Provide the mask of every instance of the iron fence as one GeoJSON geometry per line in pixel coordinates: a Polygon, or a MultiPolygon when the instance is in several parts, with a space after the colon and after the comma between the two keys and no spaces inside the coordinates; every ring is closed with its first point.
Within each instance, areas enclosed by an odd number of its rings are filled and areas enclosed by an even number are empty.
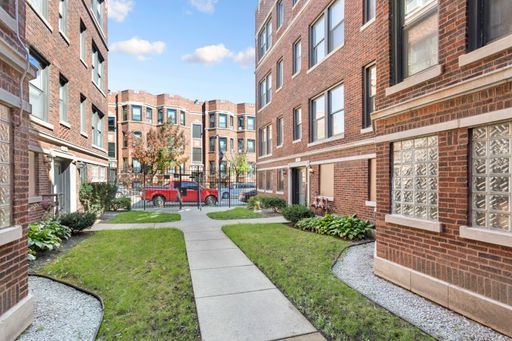
{"type": "Polygon", "coordinates": [[[118,188],[117,197],[130,197],[133,209],[170,208],[196,207],[201,208],[205,206],[232,207],[245,205],[250,197],[256,195],[256,177],[255,173],[237,175],[229,173],[198,170],[199,169],[182,169],[164,174],[151,175],[140,172],[120,173],[117,180],[118,188]]]}

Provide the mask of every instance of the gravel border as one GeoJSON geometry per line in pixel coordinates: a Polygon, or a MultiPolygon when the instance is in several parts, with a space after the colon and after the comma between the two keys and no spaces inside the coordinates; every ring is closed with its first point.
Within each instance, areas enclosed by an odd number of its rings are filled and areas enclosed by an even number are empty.
{"type": "Polygon", "coordinates": [[[493,330],[419,296],[411,292],[373,275],[373,259],[375,242],[365,244],[351,247],[338,259],[331,270],[338,278],[376,303],[435,337],[441,340],[489,340],[498,341],[512,340],[493,330]]]}
{"type": "Polygon", "coordinates": [[[72,287],[46,278],[34,276],[29,276],[29,289],[33,296],[35,304],[34,319],[32,324],[17,340],[25,341],[94,340],[103,316],[102,303],[95,297],[72,287]]]}

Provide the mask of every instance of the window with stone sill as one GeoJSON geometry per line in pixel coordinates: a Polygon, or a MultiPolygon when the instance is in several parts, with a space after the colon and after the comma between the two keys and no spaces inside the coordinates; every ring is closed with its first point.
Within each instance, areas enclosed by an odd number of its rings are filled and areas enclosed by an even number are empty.
{"type": "Polygon", "coordinates": [[[437,136],[430,136],[396,142],[393,145],[393,167],[392,190],[392,210],[393,214],[401,215],[424,220],[438,221],[438,140],[437,136]]]}
{"type": "Polygon", "coordinates": [[[511,211],[512,151],[512,121],[473,129],[471,136],[472,158],[472,171],[471,188],[472,192],[471,225],[475,227],[496,229],[512,232],[511,211]]]}
{"type": "Polygon", "coordinates": [[[46,19],[48,19],[48,0],[28,0],[28,1],[31,5],[39,14],[41,16],[46,19]]]}
{"type": "Polygon", "coordinates": [[[0,105],[0,229],[11,226],[12,224],[12,216],[11,212],[12,206],[11,198],[12,186],[11,182],[12,174],[11,176],[12,167],[10,137],[11,132],[10,123],[9,110],[7,107],[0,105]]]}

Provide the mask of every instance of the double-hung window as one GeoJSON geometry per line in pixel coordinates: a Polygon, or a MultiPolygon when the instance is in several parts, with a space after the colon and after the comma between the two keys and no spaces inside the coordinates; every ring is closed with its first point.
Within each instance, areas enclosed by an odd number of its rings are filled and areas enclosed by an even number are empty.
{"type": "Polygon", "coordinates": [[[277,23],[276,24],[278,30],[283,24],[284,22],[284,9],[285,11],[283,0],[279,0],[276,5],[276,11],[277,17],[276,19],[277,23]]]}
{"type": "Polygon", "coordinates": [[[201,139],[202,137],[202,125],[200,124],[193,124],[192,127],[192,138],[197,139],[201,139]]]}
{"type": "Polygon", "coordinates": [[[511,187],[512,183],[512,170],[511,166],[512,156],[512,121],[472,129],[471,140],[472,158],[471,162],[472,166],[471,190],[472,194],[471,221],[473,227],[492,228],[507,231],[512,231],[512,207],[511,203],[512,193],[511,187]]]}
{"type": "Polygon", "coordinates": [[[285,170],[283,169],[278,169],[277,172],[277,177],[278,175],[277,182],[277,189],[276,187],[277,192],[282,192],[284,191],[285,177],[285,170]]]}
{"type": "Polygon", "coordinates": [[[431,136],[401,141],[393,143],[393,168],[392,191],[392,210],[393,214],[426,220],[438,221],[438,140],[437,136],[431,136]]]}
{"type": "Polygon", "coordinates": [[[376,12],[376,0],[364,0],[364,23],[366,23],[375,18],[376,12]]]}
{"type": "Polygon", "coordinates": [[[131,107],[132,111],[132,121],[142,121],[142,107],[140,106],[133,106],[131,107]]]}
{"type": "Polygon", "coordinates": [[[261,59],[267,52],[271,47],[272,45],[272,18],[269,18],[268,20],[263,26],[258,35],[258,59],[261,59]]]}
{"type": "Polygon", "coordinates": [[[12,225],[12,166],[11,139],[11,126],[9,110],[6,106],[0,105],[0,150],[2,151],[0,154],[0,168],[2,176],[0,178],[0,228],[8,227],[12,225]]]}
{"type": "Polygon", "coordinates": [[[59,0],[59,22],[58,20],[59,26],[59,30],[65,35],[67,35],[67,31],[68,13],[68,1],[66,0],[59,0]]]}
{"type": "Polygon", "coordinates": [[[103,131],[103,120],[104,114],[100,112],[97,108],[93,107],[92,110],[92,130],[93,144],[98,147],[103,148],[104,144],[103,131]]]}
{"type": "Polygon", "coordinates": [[[247,142],[247,153],[255,153],[255,140],[253,139],[248,139],[247,142]]]}
{"type": "Polygon", "coordinates": [[[80,97],[80,128],[82,133],[86,133],[87,122],[86,115],[87,117],[86,102],[86,97],[81,94],[80,97]]]}
{"type": "Polygon", "coordinates": [[[215,152],[216,148],[216,137],[210,137],[209,140],[209,151],[211,152],[215,152]]]}
{"type": "Polygon", "coordinates": [[[296,141],[300,140],[302,137],[302,113],[301,108],[295,108],[293,111],[293,140],[296,141]]]}
{"type": "Polygon", "coordinates": [[[86,27],[85,25],[81,20],[80,25],[80,56],[81,60],[85,63],[86,57],[86,27]]]}
{"type": "Polygon", "coordinates": [[[68,119],[68,81],[64,76],[60,75],[59,84],[59,120],[62,122],[69,122],[68,119]]]}
{"type": "Polygon", "coordinates": [[[223,153],[226,153],[227,151],[227,138],[224,137],[220,137],[219,140],[219,151],[223,153]]]}
{"type": "Polygon", "coordinates": [[[260,81],[259,86],[259,108],[261,108],[265,106],[271,102],[272,98],[272,75],[270,72],[264,79],[260,81]]]}
{"type": "Polygon", "coordinates": [[[283,73],[283,68],[284,70],[283,63],[284,63],[282,58],[277,62],[276,67],[276,89],[280,89],[283,85],[284,76],[283,73]]]}
{"type": "Polygon", "coordinates": [[[200,148],[194,147],[192,150],[192,162],[197,163],[202,163],[202,148],[200,148]]]}
{"type": "Polygon", "coordinates": [[[209,127],[211,128],[215,128],[215,123],[216,125],[215,119],[216,121],[215,117],[215,113],[210,113],[209,116],[209,127]]]}
{"type": "Polygon", "coordinates": [[[126,105],[122,107],[123,115],[123,119],[124,121],[128,121],[128,106],[126,105]]]}
{"type": "Polygon", "coordinates": [[[260,143],[259,156],[264,156],[272,154],[272,127],[271,125],[267,125],[267,126],[259,129],[258,135],[260,143]]]}
{"type": "Polygon", "coordinates": [[[284,120],[283,117],[279,117],[276,121],[277,137],[277,145],[278,147],[283,145],[284,124],[284,120]]]}
{"type": "Polygon", "coordinates": [[[100,27],[103,28],[103,20],[104,10],[103,5],[104,7],[104,1],[102,0],[92,0],[92,8],[94,16],[96,19],[100,27]]]}
{"type": "Polygon", "coordinates": [[[28,0],[28,1],[32,7],[33,8],[36,10],[39,15],[47,20],[48,20],[48,0],[28,0]]]}
{"type": "Polygon", "coordinates": [[[221,113],[219,113],[218,116],[218,127],[221,128],[227,128],[227,114],[221,113]]]}
{"type": "Polygon", "coordinates": [[[247,130],[255,130],[255,118],[253,117],[247,117],[247,130]]]}
{"type": "Polygon", "coordinates": [[[311,105],[311,132],[310,141],[313,142],[320,141],[327,138],[342,135],[344,132],[345,121],[344,108],[344,86],[343,83],[312,100],[311,105]]]}
{"type": "Polygon", "coordinates": [[[111,132],[115,132],[116,130],[116,117],[112,116],[109,116],[108,119],[108,131],[111,132]]]}
{"type": "Polygon", "coordinates": [[[94,43],[93,42],[92,49],[92,78],[93,82],[97,85],[99,89],[103,91],[104,84],[103,77],[104,59],[103,57],[94,43]]]}
{"type": "Polygon", "coordinates": [[[376,87],[377,78],[376,73],[376,65],[372,64],[364,69],[364,107],[363,128],[367,128],[371,126],[371,114],[375,109],[376,87]]]}
{"type": "Polygon", "coordinates": [[[158,109],[157,116],[157,123],[159,124],[163,124],[164,122],[164,116],[163,109],[158,109]]]}
{"type": "Polygon", "coordinates": [[[404,79],[420,72],[432,66],[438,64],[438,38],[439,34],[438,19],[438,0],[394,0],[394,15],[397,19],[393,24],[397,27],[393,31],[395,36],[393,38],[394,43],[393,50],[394,59],[393,68],[393,76],[396,84],[404,79]]]}
{"type": "Polygon", "coordinates": [[[185,111],[180,111],[180,125],[185,126],[186,124],[186,115],[185,111]]]}
{"type": "Polygon", "coordinates": [[[302,48],[301,45],[301,40],[297,40],[293,45],[293,47],[292,54],[293,52],[292,70],[292,74],[294,75],[301,71],[302,48]]]}
{"type": "Polygon", "coordinates": [[[512,1],[506,0],[469,0],[470,26],[470,49],[473,50],[479,48],[508,35],[512,34],[512,1]]]}
{"type": "Polygon", "coordinates": [[[134,173],[140,173],[142,169],[140,161],[136,159],[133,159],[132,162],[132,169],[134,173]]]}
{"type": "Polygon", "coordinates": [[[176,125],[177,123],[177,111],[174,109],[167,109],[167,122],[168,124],[172,124],[176,125]]]}
{"type": "Polygon", "coordinates": [[[152,108],[146,107],[146,120],[148,123],[152,123],[153,117],[153,112],[152,108]]]}
{"type": "Polygon", "coordinates": [[[238,141],[238,153],[242,154],[243,153],[245,152],[244,139],[239,138],[238,141]]]}
{"type": "Polygon", "coordinates": [[[239,118],[238,116],[238,130],[244,130],[245,128],[245,120],[244,116],[240,116],[239,118]]]}
{"type": "Polygon", "coordinates": [[[31,63],[37,70],[36,78],[32,79],[29,83],[29,100],[32,107],[32,115],[44,121],[48,122],[48,105],[49,89],[48,82],[49,64],[39,56],[31,53],[29,57],[31,63]]]}
{"type": "Polygon", "coordinates": [[[310,49],[311,53],[310,58],[310,67],[314,66],[324,59],[326,55],[333,51],[344,44],[344,0],[337,0],[330,6],[326,10],[322,16],[310,27],[310,38],[311,44],[310,49]]]}

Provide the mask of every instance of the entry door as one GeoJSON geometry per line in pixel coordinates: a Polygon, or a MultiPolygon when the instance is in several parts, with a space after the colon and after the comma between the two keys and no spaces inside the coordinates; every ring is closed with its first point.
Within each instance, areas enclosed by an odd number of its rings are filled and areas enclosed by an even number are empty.
{"type": "Polygon", "coordinates": [[[61,161],[55,161],[54,171],[55,185],[55,194],[58,194],[59,206],[60,212],[69,213],[70,211],[70,177],[69,162],[61,161]]]}
{"type": "Polygon", "coordinates": [[[307,188],[306,179],[306,168],[294,168],[292,171],[292,204],[299,204],[306,205],[306,186],[307,188]]]}

